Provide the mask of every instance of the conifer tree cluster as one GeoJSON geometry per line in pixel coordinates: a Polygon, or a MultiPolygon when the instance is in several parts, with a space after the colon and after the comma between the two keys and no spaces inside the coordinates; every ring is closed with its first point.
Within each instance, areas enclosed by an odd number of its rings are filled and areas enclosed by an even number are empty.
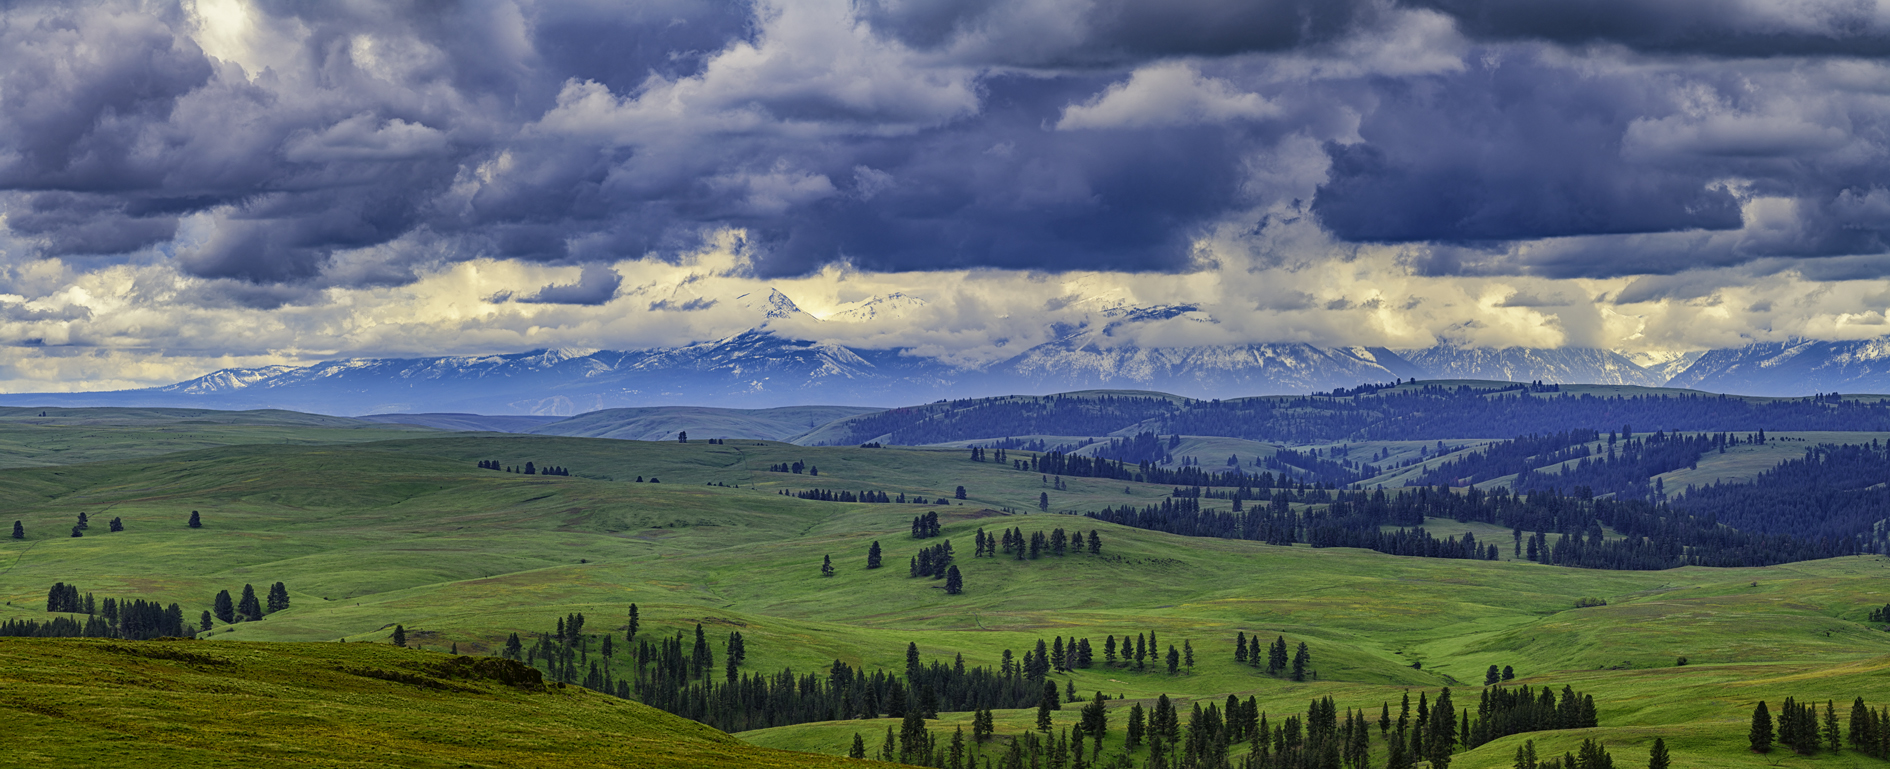
{"type": "Polygon", "coordinates": [[[928,512],[914,518],[911,525],[911,532],[912,538],[917,539],[929,538],[939,536],[941,532],[941,526],[937,512],[928,512]]]}
{"type": "Polygon", "coordinates": [[[798,460],[792,463],[771,464],[769,468],[770,472],[801,474],[811,469],[811,475],[818,476],[818,472],[817,467],[811,467],[798,460]]]}
{"type": "MultiPolygon", "coordinates": [[[[1833,701],[1827,700],[1821,717],[1816,702],[1799,702],[1788,696],[1781,705],[1776,717],[1776,730],[1773,724],[1773,716],[1762,700],[1755,706],[1749,735],[1750,747],[1755,752],[1768,753],[1775,741],[1801,755],[1811,755],[1823,750],[1837,751],[1841,749],[1843,737],[1833,701]]],[[[1855,744],[1858,730],[1858,711],[1854,704],[1852,716],[1852,736],[1855,744]]],[[[1863,712],[1868,716],[1868,707],[1863,712]]]]}
{"type": "Polygon", "coordinates": [[[921,549],[911,560],[909,571],[909,577],[929,577],[937,579],[945,576],[946,569],[952,565],[954,554],[950,541],[947,540],[939,544],[921,549]]]}
{"type": "Polygon", "coordinates": [[[1018,528],[1003,530],[999,536],[988,535],[981,527],[974,536],[974,557],[997,557],[1000,553],[1012,556],[1014,560],[1033,560],[1048,555],[1060,557],[1073,553],[1101,554],[1102,540],[1096,531],[1090,530],[1086,536],[1080,532],[1067,532],[1061,528],[1053,529],[1047,537],[1041,530],[1027,536],[1018,528]]]}
{"type": "MultiPolygon", "coordinates": [[[[1513,765],[1514,769],[1615,769],[1612,758],[1603,745],[1592,738],[1586,738],[1575,752],[1566,753],[1560,757],[1539,758],[1534,741],[1530,739],[1517,749],[1513,765]]],[[[1654,746],[1650,751],[1650,769],[1667,769],[1666,763],[1670,758],[1662,738],[1657,738],[1654,746]]]]}
{"type": "Polygon", "coordinates": [[[1890,758],[1890,707],[1872,709],[1858,696],[1852,705],[1848,721],[1847,738],[1853,749],[1873,758],[1880,759],[1890,758]]]}
{"type": "Polygon", "coordinates": [[[220,591],[214,599],[212,613],[219,620],[226,623],[261,620],[268,614],[288,608],[291,601],[283,582],[276,582],[269,590],[267,608],[258,598],[253,585],[245,584],[242,590],[240,599],[233,600],[228,590],[220,591]]]}
{"type": "Polygon", "coordinates": [[[60,616],[45,622],[29,620],[14,620],[0,623],[0,636],[27,637],[83,637],[137,640],[165,637],[186,637],[194,634],[185,624],[183,610],[175,603],[165,606],[155,601],[107,598],[100,600],[90,593],[80,594],[75,584],[57,583],[48,591],[47,611],[88,615],[82,620],[60,616]]]}
{"type": "Polygon", "coordinates": [[[505,466],[496,460],[480,460],[477,465],[482,469],[486,469],[512,473],[530,475],[569,476],[568,468],[557,466],[540,466],[531,461],[527,461],[522,467],[512,466],[505,466]]]}
{"type": "Polygon", "coordinates": [[[984,462],[989,461],[999,463],[1009,462],[1005,448],[994,448],[988,455],[986,447],[971,447],[970,452],[970,460],[976,462],[984,462]]]}
{"type": "Polygon", "coordinates": [[[778,492],[781,496],[790,496],[804,500],[849,503],[946,505],[950,502],[942,497],[929,500],[919,495],[908,495],[902,492],[893,495],[883,491],[865,490],[854,491],[815,488],[798,491],[783,489],[778,492]]]}
{"type": "MultiPolygon", "coordinates": [[[[1868,616],[1868,621],[1873,622],[1890,622],[1890,604],[1886,604],[1884,607],[1871,609],[1868,616]]],[[[16,538],[18,538],[18,533],[19,529],[16,521],[16,538]]]]}
{"type": "Polygon", "coordinates": [[[1242,632],[1237,633],[1235,656],[1236,661],[1257,668],[1264,666],[1266,674],[1278,677],[1290,672],[1293,681],[1303,681],[1311,669],[1311,657],[1309,648],[1305,642],[1299,643],[1296,649],[1290,649],[1284,636],[1279,636],[1262,651],[1263,641],[1257,634],[1250,639],[1242,632]]]}

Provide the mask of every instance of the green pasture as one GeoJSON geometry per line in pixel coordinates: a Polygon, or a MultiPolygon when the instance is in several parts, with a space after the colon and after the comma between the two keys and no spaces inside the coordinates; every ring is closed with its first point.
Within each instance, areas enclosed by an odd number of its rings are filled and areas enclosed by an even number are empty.
{"type": "MultiPolygon", "coordinates": [[[[1019,655],[1040,640],[1089,638],[1098,665],[1054,677],[1087,697],[1099,690],[1120,698],[1111,722],[1120,726],[1126,704],[1167,694],[1190,701],[1256,696],[1276,718],[1329,694],[1343,707],[1376,707],[1408,690],[1453,687],[1461,706],[1491,665],[1511,665],[1526,684],[1572,684],[1595,695],[1616,761],[1641,761],[1653,736],[1667,736],[1682,767],[1800,760],[1742,754],[1743,720],[1755,697],[1890,701],[1890,633],[1862,622],[1869,607],[1890,603],[1890,561],[1873,555],[1763,568],[1616,572],[1549,567],[1523,561],[1451,561],[1174,536],[1119,527],[1057,512],[1159,502],[1167,487],[1069,478],[1067,490],[998,462],[972,462],[964,449],[860,449],[735,440],[720,445],[559,437],[419,433],[402,439],[313,445],[234,445],[101,462],[0,470],[0,523],[21,520],[28,538],[0,541],[0,619],[43,619],[47,587],[62,580],[97,595],[177,601],[194,620],[220,591],[285,582],[294,603],[263,621],[218,626],[190,648],[291,650],[281,663],[286,680],[303,670],[295,655],[339,655],[368,641],[380,652],[397,623],[420,648],[487,654],[514,631],[529,641],[569,613],[585,613],[590,633],[621,633],[629,603],[639,604],[647,638],[691,631],[700,622],[718,651],[730,631],[744,634],[750,671],[815,670],[835,661],[899,671],[909,642],[926,658],[995,666],[1007,648],[1019,655]],[[1098,531],[1104,552],[1024,560],[971,557],[975,530],[1098,531]],[[1317,679],[1298,683],[1270,677],[1231,659],[1236,632],[1309,644],[1317,679]],[[937,511],[965,576],[966,594],[948,597],[938,581],[908,577],[907,560],[940,540],[909,537],[911,518],[937,511]],[[1173,676],[1158,662],[1140,670],[1102,664],[1102,638],[1153,632],[1165,647],[1192,644],[1195,667],[1173,676]],[[964,485],[963,504],[852,504],[800,500],[779,492],[817,488],[950,498],[964,485]],[[477,460],[569,467],[571,477],[531,476],[476,468],[477,460]],[[768,466],[801,460],[821,475],[770,472],[768,466]],[[885,549],[885,568],[864,568],[871,542],[885,549]],[[68,536],[80,511],[92,519],[84,537],[68,536]],[[822,556],[833,556],[837,576],[819,577],[822,556]],[[278,648],[224,641],[309,642],[278,648]],[[1609,605],[1577,610],[1576,600],[1594,597],[1609,605]],[[1051,513],[1036,512],[1038,495],[1049,491],[1051,513]],[[201,512],[204,528],[185,527],[190,510],[201,512]],[[123,518],[126,531],[107,533],[110,518],[123,518]]],[[[811,724],[741,734],[753,744],[840,755],[858,730],[876,750],[885,721],[811,724]]],[[[1511,555],[1507,530],[1439,519],[1429,525],[1440,537],[1471,531],[1511,555]]],[[[1502,741],[1459,758],[1462,767],[1505,766],[1517,742],[1502,741]]],[[[489,717],[503,721],[548,701],[504,694],[489,717]]],[[[1035,712],[1000,712],[1000,736],[1032,727],[1035,712]]],[[[1583,732],[1535,735],[1543,750],[1572,748],[1583,732]]],[[[22,733],[64,734],[81,727],[34,719],[22,733]]],[[[0,658],[21,654],[38,642],[0,641],[0,658]]],[[[105,698],[73,683],[72,696],[105,698]]],[[[945,714],[945,731],[968,716],[945,714]]]]}

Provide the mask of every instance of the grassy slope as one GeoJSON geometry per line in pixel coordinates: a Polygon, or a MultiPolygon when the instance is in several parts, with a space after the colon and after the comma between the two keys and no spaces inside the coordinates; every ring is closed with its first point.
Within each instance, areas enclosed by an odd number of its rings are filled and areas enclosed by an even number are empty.
{"type": "Polygon", "coordinates": [[[533,430],[536,434],[649,441],[671,440],[680,431],[693,432],[695,439],[730,437],[791,441],[833,421],[880,410],[875,408],[842,406],[796,406],[757,410],[701,407],[661,407],[608,409],[579,415],[533,430]]]}
{"type": "Polygon", "coordinates": [[[276,410],[230,412],[192,409],[121,408],[0,408],[0,468],[52,466],[152,456],[218,446],[276,444],[329,444],[374,441],[433,432],[411,425],[386,425],[345,418],[276,410]]]}
{"type": "MultiPolygon", "coordinates": [[[[1610,740],[1629,742],[1661,732],[1705,751],[1737,738],[1752,695],[1890,699],[1874,666],[1890,651],[1890,635],[1859,624],[1866,607],[1890,602],[1890,561],[1860,557],[1760,569],[1606,573],[1517,563],[1455,562],[1175,537],[1053,515],[998,516],[985,507],[1033,508],[1041,477],[965,459],[965,451],[811,448],[745,441],[720,446],[549,438],[454,436],[347,446],[214,449],[153,459],[0,473],[0,503],[26,521],[32,539],[0,542],[0,595],[13,603],[2,616],[42,617],[45,586],[62,579],[103,595],[135,595],[180,601],[194,617],[218,590],[287,581],[296,605],[266,621],[218,629],[215,639],[381,641],[398,621],[425,647],[484,650],[511,631],[547,630],[564,612],[584,612],[597,630],[620,625],[625,603],[640,603],[648,632],[664,634],[702,622],[716,640],[740,628],[755,670],[810,669],[834,660],[898,670],[908,640],[930,657],[962,652],[970,664],[995,664],[1004,649],[1021,651],[1039,639],[1157,631],[1165,643],[1194,642],[1199,664],[1190,675],[1098,668],[1069,674],[1079,689],[1126,695],[1259,696],[1277,716],[1327,693],[1349,706],[1375,705],[1410,687],[1478,684],[1487,665],[1513,665],[1525,677],[1576,684],[1597,694],[1610,740]],[[969,558],[970,534],[980,526],[1097,528],[1105,539],[1105,555],[1020,562],[969,558]],[[899,568],[922,545],[905,535],[912,514],[938,509],[959,552],[969,593],[953,598],[899,568]],[[1268,678],[1231,662],[1234,633],[1283,634],[1311,645],[1321,680],[1298,684],[1268,678]],[[966,506],[856,505],[801,501],[773,493],[812,486],[944,494],[961,483],[972,492],[966,506]],[[480,458],[568,465],[574,478],[529,477],[474,469],[480,458]],[[79,510],[124,516],[129,531],[72,539],[62,535],[79,510]],[[820,478],[765,472],[766,465],[800,459],[821,467],[820,478]],[[885,546],[889,568],[867,572],[861,562],[873,539],[885,546]],[[814,576],[826,553],[841,569],[830,581],[814,576]],[[182,527],[189,509],[204,510],[206,529],[182,527]],[[1607,597],[1605,608],[1574,610],[1575,598],[1607,597]]],[[[798,726],[743,735],[760,744],[840,753],[857,729],[875,746],[885,723],[798,726]]],[[[1051,492],[1059,507],[1157,500],[1166,489],[1074,479],[1071,492],[1051,492]]],[[[1463,757],[1465,767],[1506,763],[1501,743],[1463,757]]],[[[1004,713],[999,725],[1012,731],[1028,727],[1029,713],[1004,713]]]]}
{"type": "Polygon", "coordinates": [[[710,728],[644,706],[571,687],[519,688],[488,678],[442,675],[446,655],[367,644],[245,644],[181,641],[133,643],[90,640],[0,639],[0,710],[9,724],[0,734],[0,762],[10,766],[373,767],[824,767],[859,764],[841,759],[750,746],[710,728]]]}

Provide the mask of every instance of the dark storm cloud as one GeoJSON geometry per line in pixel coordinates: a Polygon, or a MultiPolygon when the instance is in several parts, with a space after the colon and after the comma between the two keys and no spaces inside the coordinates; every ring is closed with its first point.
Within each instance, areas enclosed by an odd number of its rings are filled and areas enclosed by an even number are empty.
{"type": "MultiPolygon", "coordinates": [[[[1870,4],[1591,0],[1549,4],[1514,0],[1101,0],[872,0],[851,4],[654,0],[632,4],[603,2],[446,4],[250,3],[247,54],[203,34],[186,8],[137,3],[9,4],[0,15],[0,178],[7,228],[46,255],[116,254],[171,243],[179,267],[218,286],[380,285],[409,279],[418,260],[492,256],[570,264],[687,252],[718,228],[743,227],[757,275],[799,275],[838,261],[876,270],[959,268],[1178,270],[1193,264],[1195,241],[1264,201],[1298,199],[1341,241],[1412,243],[1409,262],[1425,274],[1529,273],[1557,277],[1658,273],[1768,259],[1883,253],[1890,245],[1884,117],[1866,94],[1884,79],[1872,61],[1841,77],[1814,62],[1890,55],[1890,35],[1870,4]],[[1292,135],[1324,143],[1324,183],[1255,177],[1292,135]],[[1164,100],[1166,85],[1131,94],[1124,83],[1180,60],[1196,101],[1164,100]],[[1755,228],[1745,209],[1761,197],[1795,201],[1791,210],[1755,228]],[[337,254],[383,248],[385,264],[364,267],[337,254]],[[1464,65],[1413,67],[1427,57],[1464,65]],[[1566,239],[1526,250],[1517,242],[1566,239]]],[[[584,279],[518,301],[592,304],[615,295],[617,284],[589,271],[584,279]]],[[[292,301],[295,292],[272,287],[232,301],[292,301]]]]}
{"type": "Polygon", "coordinates": [[[1804,3],[1709,0],[1401,0],[1406,7],[1431,9],[1451,15],[1466,34],[1481,40],[1536,39],[1571,45],[1616,44],[1647,52],[1697,53],[1725,56],[1855,56],[1878,57],[1890,55],[1890,22],[1875,3],[1864,0],[1804,3]]]}
{"type": "Polygon", "coordinates": [[[1359,128],[1359,144],[1330,143],[1331,180],[1320,189],[1312,209],[1339,237],[1360,241],[1458,241],[1531,239],[1579,235],[1738,228],[1742,222],[1736,198],[1726,190],[1707,189],[1707,182],[1723,170],[1707,164],[1673,169],[1624,157],[1623,139],[1631,122],[1664,105],[1653,85],[1630,78],[1597,77],[1567,68],[1538,66],[1530,61],[1507,60],[1449,75],[1383,85],[1376,108],[1359,128]]]}
{"type": "Polygon", "coordinates": [[[494,297],[495,301],[515,300],[522,303],[551,304],[600,305],[615,297],[622,282],[622,277],[614,271],[601,265],[587,265],[576,282],[568,284],[555,284],[549,285],[528,296],[514,298],[508,292],[494,297]]]}
{"type": "Polygon", "coordinates": [[[997,2],[993,0],[865,0],[862,16],[878,29],[920,48],[956,48],[984,63],[1034,67],[1109,66],[1171,56],[1221,56],[1262,51],[1279,51],[1328,42],[1370,21],[1386,6],[1369,0],[1127,0],[1024,2],[997,2]]]}

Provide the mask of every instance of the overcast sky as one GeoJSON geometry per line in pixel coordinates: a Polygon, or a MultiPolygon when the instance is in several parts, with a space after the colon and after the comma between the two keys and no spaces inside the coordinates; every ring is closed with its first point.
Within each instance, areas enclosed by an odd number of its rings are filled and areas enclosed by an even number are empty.
{"type": "Polygon", "coordinates": [[[541,347],[638,348],[717,338],[761,322],[754,299],[777,287],[813,316],[791,330],[855,346],[907,347],[972,363],[1006,357],[1112,307],[1188,304],[1199,312],[1137,330],[1141,345],[1297,341],[1329,345],[1594,346],[1663,353],[1794,337],[1859,339],[1890,332],[1890,3],[1856,0],[646,0],[634,2],[14,2],[0,4],[0,375],[4,391],[103,389],[176,381],[223,367],[359,356],[512,352],[541,347]],[[870,322],[839,312],[899,292],[870,322]]]}

